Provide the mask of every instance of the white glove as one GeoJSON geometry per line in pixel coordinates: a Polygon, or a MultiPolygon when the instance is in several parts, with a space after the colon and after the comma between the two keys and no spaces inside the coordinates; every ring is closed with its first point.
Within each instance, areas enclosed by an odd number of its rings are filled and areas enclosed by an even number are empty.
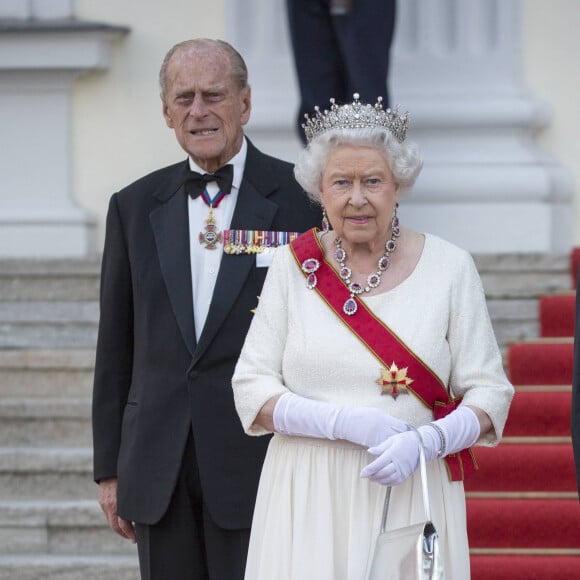
{"type": "MultiPolygon", "coordinates": [[[[380,484],[392,486],[402,483],[417,469],[419,462],[419,441],[414,433],[408,431],[394,436],[380,444],[368,450],[371,454],[379,456],[361,471],[361,476],[380,484]]],[[[479,420],[473,411],[469,407],[461,406],[445,417],[431,424],[421,426],[418,430],[423,440],[426,460],[429,461],[437,457],[443,457],[469,447],[476,442],[480,434],[480,425],[479,420]]]]}
{"type": "Polygon", "coordinates": [[[334,434],[335,438],[350,441],[368,448],[379,444],[394,435],[408,430],[408,426],[405,422],[374,407],[343,407],[339,413],[335,422],[334,429],[334,434]]]}
{"type": "Polygon", "coordinates": [[[374,446],[396,433],[407,430],[407,426],[404,422],[373,407],[346,407],[329,403],[316,401],[290,393],[285,393],[278,400],[274,409],[273,418],[274,427],[277,432],[282,434],[331,439],[343,439],[365,447],[374,446]]]}

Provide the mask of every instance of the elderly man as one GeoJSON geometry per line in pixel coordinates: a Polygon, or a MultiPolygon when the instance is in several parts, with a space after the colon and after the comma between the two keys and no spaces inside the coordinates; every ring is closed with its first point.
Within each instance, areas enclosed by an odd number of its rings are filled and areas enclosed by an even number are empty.
{"type": "Polygon", "coordinates": [[[99,501],[113,531],[137,543],[143,580],[234,580],[243,577],[253,507],[267,440],[244,436],[234,405],[230,380],[260,294],[272,249],[320,222],[320,212],[312,207],[293,177],[292,165],[260,153],[242,133],[251,112],[251,94],[244,60],[228,43],[200,38],[178,44],[169,51],[160,70],[160,84],[164,118],[188,156],[186,160],[150,173],[112,196],[108,211],[101,283],[101,310],[93,398],[94,476],[99,485],[99,501]]]}

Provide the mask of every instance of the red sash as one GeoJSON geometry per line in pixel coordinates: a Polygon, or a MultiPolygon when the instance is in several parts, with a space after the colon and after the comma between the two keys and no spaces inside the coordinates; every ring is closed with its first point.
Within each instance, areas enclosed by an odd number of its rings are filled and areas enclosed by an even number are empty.
{"type": "MultiPolygon", "coordinates": [[[[403,341],[368,309],[364,303],[355,296],[359,308],[352,317],[344,313],[343,305],[348,296],[348,290],[335,269],[325,261],[322,247],[316,234],[316,229],[311,229],[292,242],[290,247],[299,268],[306,259],[313,258],[319,261],[320,266],[315,272],[317,283],[314,289],[322,299],[369,350],[380,363],[388,368],[392,361],[396,361],[399,368],[407,367],[409,376],[413,379],[412,385],[405,385],[424,405],[433,410],[434,419],[443,418],[457,408],[462,398],[452,398],[443,383],[427,365],[415,355],[403,341]]],[[[465,449],[458,453],[451,454],[445,457],[450,480],[461,481],[470,473],[478,469],[477,463],[471,449],[465,449]]]]}

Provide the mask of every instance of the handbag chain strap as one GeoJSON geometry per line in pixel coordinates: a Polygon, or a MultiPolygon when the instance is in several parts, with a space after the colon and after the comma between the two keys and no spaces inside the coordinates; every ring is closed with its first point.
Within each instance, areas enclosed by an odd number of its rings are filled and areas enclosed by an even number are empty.
{"type": "MultiPolygon", "coordinates": [[[[426,462],[422,437],[416,428],[412,426],[409,426],[411,430],[415,433],[419,441],[419,466],[421,481],[423,500],[426,521],[431,521],[431,517],[430,508],[427,478],[426,462]]],[[[380,534],[384,533],[386,529],[386,524],[392,487],[387,487],[383,511],[381,523],[380,534]]]]}

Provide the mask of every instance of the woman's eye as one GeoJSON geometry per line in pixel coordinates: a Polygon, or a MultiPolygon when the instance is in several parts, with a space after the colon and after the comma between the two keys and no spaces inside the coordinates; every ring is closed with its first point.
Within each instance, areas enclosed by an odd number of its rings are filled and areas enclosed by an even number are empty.
{"type": "Polygon", "coordinates": [[[367,184],[373,186],[379,185],[381,182],[379,178],[370,178],[367,180],[367,184]]]}

